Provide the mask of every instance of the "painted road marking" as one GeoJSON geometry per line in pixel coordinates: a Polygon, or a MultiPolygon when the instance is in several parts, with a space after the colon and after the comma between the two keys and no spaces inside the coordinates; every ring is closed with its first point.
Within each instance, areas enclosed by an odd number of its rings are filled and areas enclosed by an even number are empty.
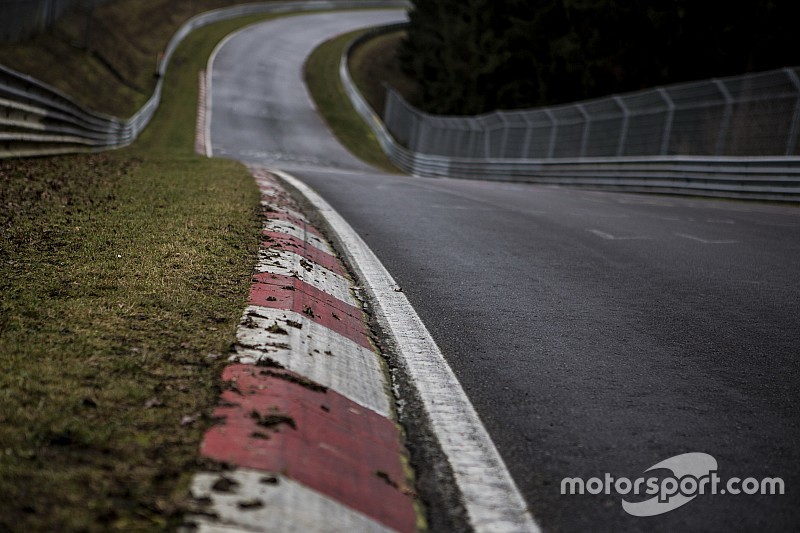
{"type": "Polygon", "coordinates": [[[206,98],[200,101],[205,105],[206,134],[205,136],[206,142],[206,156],[212,158],[214,153],[211,133],[211,129],[213,105],[212,91],[213,73],[213,65],[220,50],[235,36],[236,32],[234,32],[225,37],[216,45],[211,54],[207,63],[206,71],[207,75],[206,86],[206,98]]]}
{"type": "Polygon", "coordinates": [[[346,274],[338,258],[315,247],[308,245],[308,243],[290,235],[268,231],[263,231],[264,239],[263,247],[292,251],[304,257],[308,260],[344,277],[346,274]]]}
{"type": "Polygon", "coordinates": [[[245,311],[243,321],[245,325],[237,331],[238,345],[234,354],[229,358],[233,362],[261,365],[277,364],[335,390],[359,404],[385,416],[391,415],[388,384],[385,378],[381,361],[373,350],[313,321],[303,314],[279,309],[250,306],[245,311]]]}
{"type": "Polygon", "coordinates": [[[606,232],[600,230],[594,229],[590,229],[586,230],[593,234],[597,236],[606,240],[650,240],[652,237],[642,236],[615,236],[606,232]]]}
{"type": "Polygon", "coordinates": [[[287,208],[273,208],[268,214],[268,219],[273,220],[282,220],[290,223],[298,227],[302,227],[308,233],[310,233],[318,237],[323,238],[317,229],[309,225],[309,222],[302,217],[302,214],[287,208]]]}
{"type": "Polygon", "coordinates": [[[695,236],[687,234],[675,232],[674,235],[691,240],[705,244],[734,244],[740,241],[734,240],[709,240],[695,236]]]}
{"type": "Polygon", "coordinates": [[[340,334],[369,349],[373,348],[368,330],[364,322],[364,316],[361,309],[344,302],[317,288],[296,278],[263,273],[254,275],[250,293],[250,305],[290,311],[298,313],[318,324],[340,334]]]}
{"type": "Polygon", "coordinates": [[[453,470],[455,481],[463,499],[468,518],[476,532],[536,532],[540,531],[497,450],[464,391],[429,332],[403,293],[395,290],[397,283],[366,244],[350,226],[323,198],[297,178],[285,172],[272,171],[302,194],[319,212],[342,244],[349,261],[370,294],[374,312],[385,333],[393,339],[399,363],[416,388],[434,433],[453,470]]]}
{"type": "Polygon", "coordinates": [[[350,305],[357,307],[361,305],[350,292],[351,284],[347,279],[336,273],[308,260],[304,257],[294,252],[277,249],[260,249],[259,254],[259,259],[255,270],[260,273],[270,273],[290,277],[294,276],[350,305]]]}
{"type": "MultiPolygon", "coordinates": [[[[285,276],[266,272],[254,274],[251,279],[253,283],[250,294],[250,304],[258,306],[290,310],[302,313],[319,323],[331,329],[337,330],[336,324],[340,322],[347,324],[359,325],[356,329],[367,336],[363,313],[361,306],[355,306],[340,299],[295,276],[285,276]]],[[[353,339],[362,344],[362,339],[353,339]]]]}
{"type": "Polygon", "coordinates": [[[307,242],[311,245],[329,254],[334,254],[333,250],[328,243],[316,234],[305,230],[303,226],[299,226],[288,220],[273,219],[267,220],[264,226],[264,231],[274,232],[286,234],[307,242]]]}
{"type": "Polygon", "coordinates": [[[413,506],[413,491],[406,485],[404,468],[400,458],[406,454],[393,420],[362,407],[332,389],[323,388],[304,377],[274,368],[235,364],[227,367],[223,374],[223,391],[220,404],[213,413],[214,418],[225,422],[213,426],[205,434],[201,448],[202,455],[215,461],[268,473],[280,473],[389,527],[401,531],[415,531],[416,518],[413,506]]]}
{"type": "Polygon", "coordinates": [[[208,502],[204,511],[213,510],[217,515],[216,521],[200,514],[189,518],[198,526],[197,533],[250,533],[254,531],[274,531],[306,533],[337,531],[386,533],[392,530],[356,511],[348,508],[330,498],[277,473],[266,473],[248,469],[238,469],[222,473],[201,473],[192,480],[191,493],[196,500],[208,502]]]}
{"type": "MultiPolygon", "coordinates": [[[[203,105],[198,105],[196,122],[195,153],[202,155],[206,155],[207,151],[207,121],[206,112],[207,106],[203,105]]],[[[199,78],[198,101],[202,103],[206,101],[206,93],[207,77],[205,69],[201,69],[199,73],[199,78]]]]}

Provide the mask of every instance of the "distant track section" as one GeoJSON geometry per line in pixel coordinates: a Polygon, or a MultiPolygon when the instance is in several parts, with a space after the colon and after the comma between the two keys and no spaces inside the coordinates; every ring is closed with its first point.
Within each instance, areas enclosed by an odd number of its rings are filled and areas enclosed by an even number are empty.
{"type": "MultiPolygon", "coordinates": [[[[378,35],[396,30],[403,25],[394,24],[374,29],[356,38],[343,53],[340,64],[340,75],[344,88],[354,107],[374,132],[383,150],[400,169],[412,175],[426,177],[445,177],[548,184],[621,190],[631,192],[647,192],[741,199],[800,202],[800,156],[726,156],[670,155],[589,157],[502,157],[495,155],[479,155],[481,150],[475,150],[476,155],[428,153],[410,148],[389,130],[378,114],[367,102],[353,81],[348,68],[349,57],[353,50],[378,35]]],[[[388,95],[387,115],[392,109],[404,116],[407,129],[403,135],[416,137],[416,144],[425,145],[419,138],[430,139],[432,128],[422,128],[421,112],[412,109],[391,89],[388,95]]],[[[460,142],[452,143],[464,151],[476,145],[467,134],[476,133],[489,137],[491,133],[504,139],[510,130],[494,125],[485,131],[480,131],[479,120],[472,120],[473,127],[466,128],[460,142]]],[[[440,124],[446,130],[447,125],[465,121],[448,117],[426,116],[429,122],[440,124]]],[[[565,144],[546,131],[551,152],[565,144]]],[[[796,144],[797,132],[790,134],[790,146],[796,144]]],[[[587,129],[577,137],[589,138],[587,129]]],[[[491,145],[484,139],[477,146],[491,145]]],[[[798,102],[793,116],[800,113],[798,102]]],[[[584,126],[569,126],[580,130],[584,126]]],[[[796,117],[792,124],[800,124],[796,117]]]]}
{"type": "Polygon", "coordinates": [[[216,22],[259,13],[278,13],[365,8],[406,8],[408,2],[392,0],[361,0],[339,1],[314,0],[295,2],[276,2],[248,4],[206,12],[190,19],[177,31],[168,44],[158,68],[159,77],[153,96],[128,120],[95,112],[77,103],[68,95],[32,77],[0,65],[0,158],[24,157],[93,151],[122,147],[131,144],[149,123],[159,106],[165,73],[172,55],[176,48],[193,30],[216,22]]]}

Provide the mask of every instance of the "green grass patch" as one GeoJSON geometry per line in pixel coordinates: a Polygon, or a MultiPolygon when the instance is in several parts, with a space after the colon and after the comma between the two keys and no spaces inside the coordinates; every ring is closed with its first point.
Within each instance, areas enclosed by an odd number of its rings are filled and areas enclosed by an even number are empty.
{"type": "Polygon", "coordinates": [[[220,390],[219,376],[246,301],[259,240],[260,219],[259,192],[245,167],[233,161],[205,159],[193,153],[198,74],[215,44],[234,28],[271,17],[261,16],[224,22],[197,31],[179,48],[167,75],[163,102],[152,124],[133,147],[103,154],[0,161],[0,422],[0,531],[159,531],[174,530],[186,509],[189,477],[202,465],[197,452],[220,390]]]}
{"type": "Polygon", "coordinates": [[[348,44],[364,30],[360,30],[334,38],[324,43],[314,50],[305,66],[305,81],[318,110],[340,142],[352,153],[367,163],[390,173],[399,173],[397,169],[382,150],[372,131],[356,112],[345,92],[339,76],[339,63],[341,55],[348,44]]]}
{"type": "Polygon", "coordinates": [[[4,229],[1,244],[0,380],[0,529],[47,531],[105,531],[113,529],[155,530],[175,526],[183,506],[189,474],[197,468],[197,449],[217,394],[218,361],[208,355],[226,355],[245,302],[258,237],[257,194],[246,171],[228,163],[141,158],[118,153],[8,163],[0,165],[4,229]],[[195,422],[181,424],[182,417],[190,417],[195,422]]]}

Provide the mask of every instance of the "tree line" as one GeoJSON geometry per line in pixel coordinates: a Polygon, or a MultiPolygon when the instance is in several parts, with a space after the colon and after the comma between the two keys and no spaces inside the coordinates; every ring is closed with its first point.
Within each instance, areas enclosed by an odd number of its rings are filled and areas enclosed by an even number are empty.
{"type": "Polygon", "coordinates": [[[470,115],[501,109],[515,109],[557,104],[673,83],[753,72],[800,64],[800,51],[793,33],[800,17],[800,3],[793,0],[746,0],[739,2],[715,0],[413,0],[408,34],[398,53],[402,69],[420,85],[419,103],[428,113],[470,115]]]}

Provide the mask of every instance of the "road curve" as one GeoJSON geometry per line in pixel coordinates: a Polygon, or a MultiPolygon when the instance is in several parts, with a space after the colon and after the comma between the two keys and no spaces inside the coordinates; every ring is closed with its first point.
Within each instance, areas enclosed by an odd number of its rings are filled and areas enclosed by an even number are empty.
{"type": "Polygon", "coordinates": [[[310,51],[329,36],[362,26],[394,21],[398,14],[382,11],[361,14],[345,13],[289,18],[252,27],[239,33],[218,50],[212,72],[211,144],[214,154],[286,169],[320,193],[359,233],[398,282],[439,345],[484,422],[532,512],[546,531],[662,531],[795,530],[800,522],[800,511],[792,495],[800,485],[800,362],[800,209],[770,205],[633,195],[511,184],[387,175],[366,167],[337,144],[316,114],[302,82],[301,66],[310,51]],[[559,487],[564,477],[638,477],[658,462],[687,452],[703,452],[716,458],[720,479],[779,477],[785,482],[787,495],[702,495],[678,509],[645,519],[622,510],[620,494],[562,495],[559,487]]]}

